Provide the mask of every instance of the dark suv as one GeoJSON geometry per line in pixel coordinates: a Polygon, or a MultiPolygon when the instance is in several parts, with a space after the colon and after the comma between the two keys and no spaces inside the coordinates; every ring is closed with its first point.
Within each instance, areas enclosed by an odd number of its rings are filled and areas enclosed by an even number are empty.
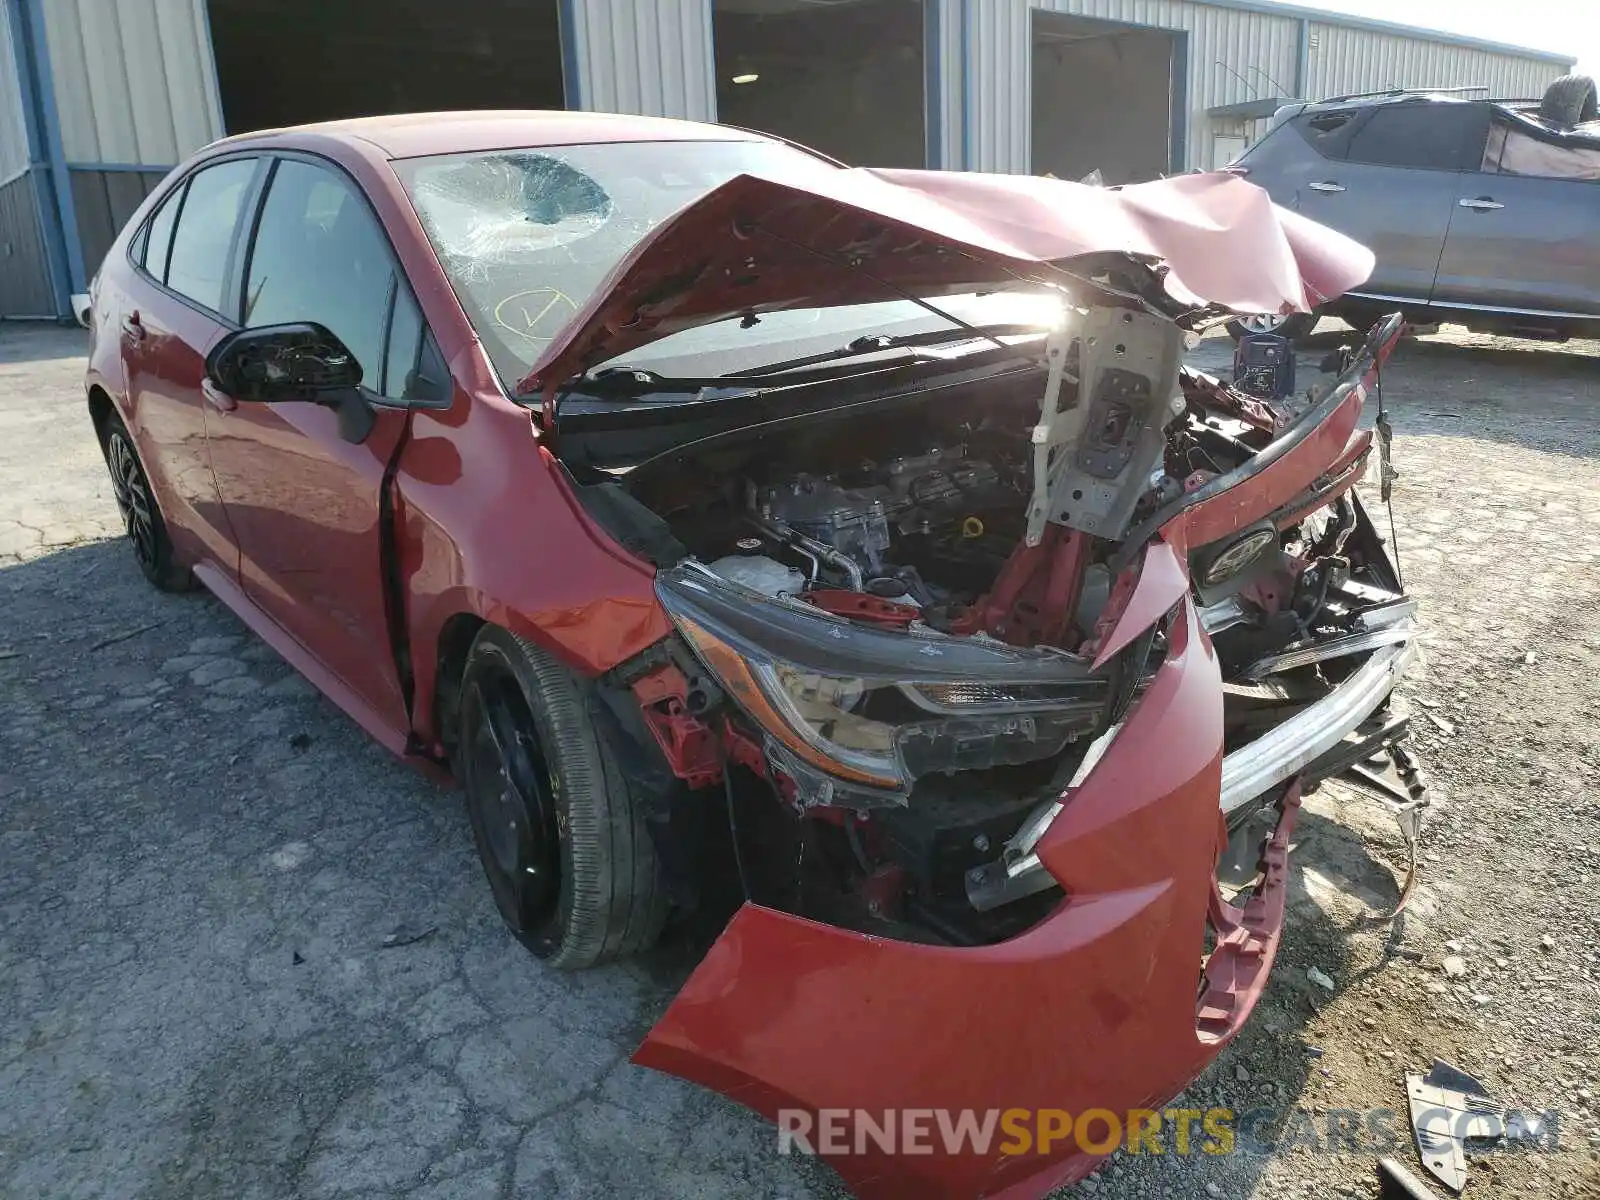
{"type": "MultiPolygon", "coordinates": [[[[1323,309],[1362,329],[1382,313],[1399,307],[1413,323],[1452,322],[1487,331],[1547,339],[1600,336],[1600,124],[1594,121],[1593,82],[1571,76],[1554,86],[1543,101],[1499,101],[1442,94],[1392,93],[1287,105],[1276,113],[1267,134],[1229,169],[1266,188],[1276,202],[1352,236],[1374,250],[1378,264],[1366,284],[1323,309]]],[[[1310,331],[1315,315],[1249,318],[1230,327],[1233,333],[1275,331],[1295,338],[1310,331]]]]}

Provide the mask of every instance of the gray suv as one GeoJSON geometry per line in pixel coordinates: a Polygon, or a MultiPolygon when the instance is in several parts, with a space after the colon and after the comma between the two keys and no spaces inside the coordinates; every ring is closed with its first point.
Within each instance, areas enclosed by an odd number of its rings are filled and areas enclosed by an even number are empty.
{"type": "MultiPolygon", "coordinates": [[[[1414,324],[1448,321],[1491,332],[1544,339],[1600,336],[1600,123],[1595,122],[1594,83],[1584,77],[1569,77],[1553,85],[1543,101],[1497,101],[1442,94],[1392,93],[1287,105],[1276,113],[1267,134],[1228,169],[1264,187],[1276,202],[1354,237],[1376,252],[1376,268],[1366,284],[1323,309],[1363,329],[1384,312],[1400,308],[1414,324]]],[[[1249,318],[1230,327],[1233,333],[1272,331],[1296,338],[1310,331],[1315,316],[1249,318]]]]}

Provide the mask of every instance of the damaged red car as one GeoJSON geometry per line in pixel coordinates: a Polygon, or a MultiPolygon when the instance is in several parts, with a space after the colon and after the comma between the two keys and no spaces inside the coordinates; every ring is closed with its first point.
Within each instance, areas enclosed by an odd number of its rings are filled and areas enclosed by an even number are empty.
{"type": "MultiPolygon", "coordinates": [[[[1301,793],[1326,778],[1388,762],[1412,796],[1421,789],[1391,690],[1415,650],[1415,609],[1354,486],[1388,443],[1360,421],[1400,325],[1380,322],[1307,397],[1274,405],[1182,364],[1198,332],[1238,314],[1309,312],[1365,279],[1372,255],[1229,175],[1195,175],[1112,190],[1016,176],[853,169],[757,134],[714,126],[575,113],[472,113],[378,118],[229,138],[202,151],[153,193],[112,246],[92,289],[88,404],[140,567],[157,587],[206,586],[387,747],[457,779],[494,900],[516,938],[556,967],[589,967],[650,946],[670,918],[716,931],[707,954],[635,1056],[775,1116],[783,1109],[1160,1109],[1238,1032],[1267,978],[1284,918],[1287,846],[1301,793]]],[[[868,1146],[833,1163],[862,1197],[1034,1197],[1091,1171],[1104,1153],[1067,1139],[1020,1154],[945,1147],[914,1157],[868,1146]]]]}

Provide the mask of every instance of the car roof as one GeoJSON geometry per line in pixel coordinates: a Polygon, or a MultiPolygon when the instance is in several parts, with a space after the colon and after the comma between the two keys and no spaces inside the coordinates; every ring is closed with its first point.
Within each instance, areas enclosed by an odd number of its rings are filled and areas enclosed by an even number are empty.
{"type": "Polygon", "coordinates": [[[227,138],[212,147],[257,145],[315,135],[379,150],[386,158],[400,159],[450,153],[545,146],[650,141],[771,141],[756,132],[713,124],[654,117],[557,110],[474,110],[468,111],[413,113],[354,118],[257,131],[227,138]]]}

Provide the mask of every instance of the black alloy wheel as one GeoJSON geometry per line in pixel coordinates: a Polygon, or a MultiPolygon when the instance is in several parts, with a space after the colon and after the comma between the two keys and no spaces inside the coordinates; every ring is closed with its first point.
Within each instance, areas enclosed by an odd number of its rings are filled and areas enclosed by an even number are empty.
{"type": "Polygon", "coordinates": [[[526,699],[508,665],[492,660],[481,664],[467,684],[461,711],[463,740],[460,749],[470,822],[496,905],[511,931],[535,954],[547,958],[561,943],[560,906],[562,885],[561,819],[556,802],[556,787],[538,742],[534,721],[526,699]]]}
{"type": "Polygon", "coordinates": [[[188,569],[175,562],[170,538],[147,475],[135,449],[131,436],[119,417],[113,415],[107,421],[103,447],[114,495],[126,533],[142,573],[158,589],[171,592],[184,592],[192,586],[193,579],[188,569]]]}

